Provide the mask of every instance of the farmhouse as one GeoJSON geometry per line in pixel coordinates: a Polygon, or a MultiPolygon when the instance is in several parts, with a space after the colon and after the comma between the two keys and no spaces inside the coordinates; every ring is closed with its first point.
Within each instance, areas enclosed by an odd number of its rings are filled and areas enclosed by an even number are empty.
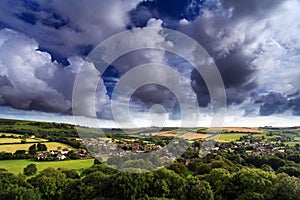
{"type": "Polygon", "coordinates": [[[62,160],[66,159],[66,156],[62,154],[58,154],[57,157],[58,160],[62,160]]]}
{"type": "Polygon", "coordinates": [[[66,155],[70,152],[69,151],[67,148],[65,148],[61,150],[61,154],[66,155]]]}

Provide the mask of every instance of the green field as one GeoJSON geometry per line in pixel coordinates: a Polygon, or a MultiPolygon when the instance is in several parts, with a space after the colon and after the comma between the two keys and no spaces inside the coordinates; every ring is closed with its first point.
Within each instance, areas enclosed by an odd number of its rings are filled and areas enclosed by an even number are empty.
{"type": "Polygon", "coordinates": [[[55,169],[60,168],[69,169],[73,169],[79,172],[79,173],[83,171],[84,169],[88,168],[93,165],[94,159],[86,159],[82,160],[75,160],[55,161],[47,161],[39,162],[27,160],[8,160],[0,161],[0,168],[6,169],[9,172],[16,174],[23,173],[23,170],[28,164],[33,163],[37,165],[38,171],[41,171],[45,169],[50,167],[55,169]]]}
{"type": "Polygon", "coordinates": [[[291,146],[295,146],[296,144],[300,144],[300,141],[296,142],[284,142],[284,144],[291,146]]]}
{"type": "MultiPolygon", "coordinates": [[[[31,145],[33,145],[33,143],[26,143],[24,144],[14,144],[0,145],[0,152],[8,152],[13,153],[17,150],[28,150],[31,145]]],[[[58,147],[65,148],[69,148],[67,149],[71,150],[75,149],[70,146],[62,143],[54,142],[46,142],[42,144],[46,144],[48,150],[57,150],[58,147]]]]}
{"type": "Polygon", "coordinates": [[[236,133],[232,134],[222,134],[213,136],[208,138],[208,139],[217,140],[219,142],[228,142],[235,141],[239,139],[240,139],[240,137],[248,135],[247,133],[236,133]]]}

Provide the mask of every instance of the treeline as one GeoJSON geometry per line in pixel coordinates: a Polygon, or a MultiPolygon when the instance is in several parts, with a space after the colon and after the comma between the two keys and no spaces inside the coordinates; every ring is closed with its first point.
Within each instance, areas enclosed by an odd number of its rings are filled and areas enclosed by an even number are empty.
{"type": "Polygon", "coordinates": [[[227,200],[236,199],[293,200],[300,199],[300,179],[281,173],[276,174],[265,170],[247,167],[235,166],[233,165],[227,169],[215,166],[204,173],[197,173],[192,176],[187,176],[182,168],[183,164],[178,161],[169,167],[152,172],[144,173],[128,173],[117,171],[102,164],[94,164],[91,168],[87,169],[80,175],[74,170],[53,169],[51,168],[44,170],[34,177],[27,178],[23,175],[15,176],[0,169],[0,197],[7,200],[14,199],[29,199],[33,200],[44,199],[68,199],[72,200],[89,199],[187,199],[192,200],[200,199],[205,200],[222,199],[227,200]]]}
{"type": "Polygon", "coordinates": [[[24,135],[26,136],[35,135],[36,137],[43,138],[48,139],[46,138],[53,137],[61,136],[70,137],[78,137],[78,133],[77,133],[76,129],[56,129],[52,130],[40,129],[38,126],[36,129],[24,128],[20,128],[13,126],[6,126],[4,127],[0,126],[0,132],[4,133],[8,133],[24,135]]]}

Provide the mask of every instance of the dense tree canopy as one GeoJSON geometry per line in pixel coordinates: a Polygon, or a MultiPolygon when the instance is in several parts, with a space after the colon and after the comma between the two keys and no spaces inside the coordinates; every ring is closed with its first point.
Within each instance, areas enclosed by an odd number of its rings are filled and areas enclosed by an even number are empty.
{"type": "Polygon", "coordinates": [[[80,176],[77,172],[73,170],[55,169],[49,168],[42,171],[36,176],[26,180],[24,177],[10,174],[3,170],[0,172],[0,191],[1,199],[67,199],[151,199],[202,199],[207,200],[220,199],[261,199],[270,200],[276,199],[280,200],[299,199],[300,187],[300,178],[292,177],[285,173],[276,174],[272,171],[248,167],[242,167],[236,171],[232,171],[222,168],[214,168],[204,175],[198,174],[183,176],[181,170],[176,169],[177,165],[181,166],[178,163],[169,168],[174,168],[174,171],[166,168],[152,172],[144,173],[128,173],[117,171],[108,167],[104,164],[95,164],[90,168],[82,172],[80,176]]]}

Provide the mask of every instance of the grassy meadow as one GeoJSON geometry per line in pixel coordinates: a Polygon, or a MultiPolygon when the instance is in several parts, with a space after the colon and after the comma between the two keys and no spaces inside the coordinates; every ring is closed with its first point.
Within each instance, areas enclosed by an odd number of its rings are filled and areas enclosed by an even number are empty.
{"type": "Polygon", "coordinates": [[[93,165],[94,159],[85,159],[83,160],[75,160],[55,161],[47,161],[39,162],[28,160],[4,160],[0,161],[0,168],[5,169],[9,172],[12,173],[16,174],[23,173],[23,169],[28,165],[32,163],[36,165],[39,172],[49,167],[57,169],[57,168],[72,169],[73,169],[79,172],[79,173],[83,171],[84,169],[88,168],[93,165]]]}
{"type": "Polygon", "coordinates": [[[230,134],[223,134],[215,135],[211,137],[207,138],[213,140],[217,140],[219,142],[228,142],[235,141],[239,139],[240,139],[240,137],[248,135],[247,133],[234,133],[230,134]]]}

